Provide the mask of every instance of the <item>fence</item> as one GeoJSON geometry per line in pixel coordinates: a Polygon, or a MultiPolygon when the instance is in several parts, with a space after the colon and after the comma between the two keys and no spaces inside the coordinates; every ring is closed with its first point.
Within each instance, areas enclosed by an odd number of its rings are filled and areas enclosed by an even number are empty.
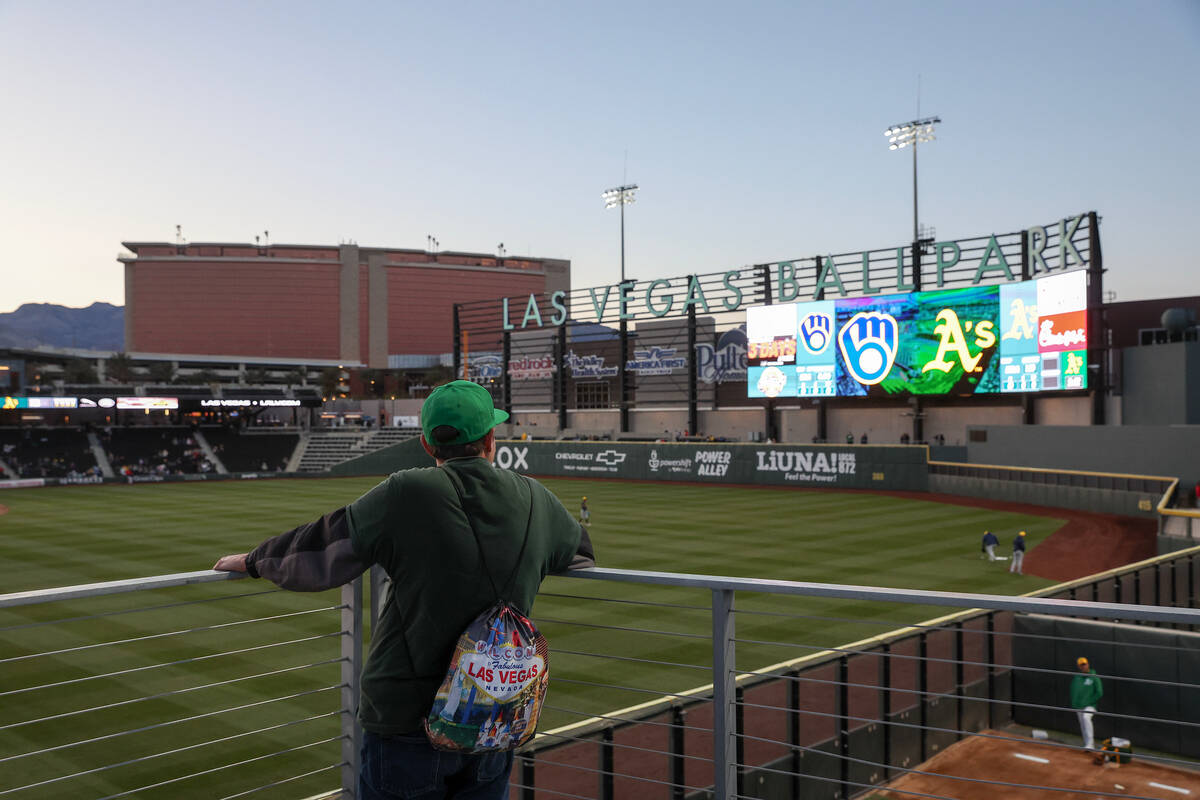
{"type": "MultiPolygon", "coordinates": [[[[937,776],[917,766],[965,738],[983,738],[996,747],[1036,745],[1000,727],[1028,712],[1064,712],[1062,695],[1034,701],[1021,697],[1019,675],[1064,683],[1071,666],[1026,666],[1014,658],[1017,633],[1036,643],[1038,631],[1015,631],[1020,614],[1045,614],[1196,630],[1200,547],[1052,588],[1048,597],[1013,597],[603,569],[552,578],[535,611],[554,648],[554,682],[543,733],[520,756],[513,789],[520,798],[583,797],[848,797],[890,780],[891,796],[947,796],[895,782],[940,780],[1016,794],[1022,782],[995,775],[937,776]],[[921,616],[921,605],[953,610],[952,614],[895,628],[921,616]],[[863,626],[883,632],[857,639],[851,632],[863,626]]],[[[300,796],[341,783],[344,797],[353,797],[359,743],[354,717],[363,637],[362,580],[343,589],[338,604],[222,582],[220,592],[196,584],[228,581],[227,573],[201,572],[0,596],[6,648],[1,696],[7,700],[0,732],[0,797],[42,797],[69,789],[71,797],[202,797],[300,796]],[[188,623],[197,609],[210,616],[213,608],[234,608],[218,621],[188,623]],[[151,649],[128,664],[107,654],[149,645],[151,649]],[[230,702],[217,703],[205,692],[238,687],[230,702]],[[138,604],[102,605],[110,594],[129,598],[138,591],[138,604]],[[336,631],[306,625],[337,612],[336,631]],[[161,687],[144,677],[160,671],[174,676],[161,687]],[[159,628],[129,621],[157,616],[159,628]],[[185,698],[202,698],[197,709],[184,708],[185,698]],[[249,630],[251,642],[238,642],[236,632],[249,630]],[[286,674],[288,690],[270,691],[286,674]],[[104,653],[103,669],[86,659],[104,653]],[[17,622],[17,610],[37,611],[17,622]],[[331,651],[313,660],[323,642],[331,651]],[[254,664],[265,653],[273,663],[254,664]]],[[[1117,714],[1101,708],[1100,732],[1118,732],[1126,722],[1197,728],[1186,704],[1117,714]]],[[[1188,780],[1179,755],[1139,756],[1139,762],[1167,772],[1166,785],[1188,780]]],[[[1104,667],[1110,697],[1120,698],[1125,686],[1156,683],[1104,667]]],[[[1200,685],[1181,680],[1171,690],[1200,697],[1200,685]]],[[[1070,745],[1049,741],[1050,759],[1070,745]]],[[[373,579],[370,595],[377,602],[380,583],[373,579]]]]}

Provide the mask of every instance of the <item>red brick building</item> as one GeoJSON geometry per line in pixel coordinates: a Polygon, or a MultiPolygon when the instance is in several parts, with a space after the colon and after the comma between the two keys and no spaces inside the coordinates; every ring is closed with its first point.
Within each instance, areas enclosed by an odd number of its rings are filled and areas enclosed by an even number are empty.
{"type": "Polygon", "coordinates": [[[453,303],[570,289],[570,262],[566,260],[337,245],[323,246],[211,243],[123,242],[132,255],[118,257],[125,266],[125,349],[130,352],[332,360],[387,369],[389,355],[430,356],[451,352],[453,345],[453,303]]]}

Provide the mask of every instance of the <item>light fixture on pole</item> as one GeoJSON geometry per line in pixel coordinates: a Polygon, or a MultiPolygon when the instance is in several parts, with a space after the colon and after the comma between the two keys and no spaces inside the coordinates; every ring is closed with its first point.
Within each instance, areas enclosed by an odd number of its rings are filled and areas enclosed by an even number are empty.
{"type": "Polygon", "coordinates": [[[638,185],[624,185],[607,190],[602,195],[607,210],[619,206],[621,211],[621,236],[620,243],[621,265],[621,282],[625,283],[625,246],[624,223],[624,207],[635,202],[634,192],[638,189],[638,185]]]}
{"type": "Polygon", "coordinates": [[[884,132],[889,138],[889,150],[900,150],[911,146],[913,155],[913,236],[914,248],[920,242],[918,216],[917,148],[919,143],[927,143],[935,140],[934,126],[941,123],[940,117],[933,116],[919,119],[891,126],[884,132]]]}

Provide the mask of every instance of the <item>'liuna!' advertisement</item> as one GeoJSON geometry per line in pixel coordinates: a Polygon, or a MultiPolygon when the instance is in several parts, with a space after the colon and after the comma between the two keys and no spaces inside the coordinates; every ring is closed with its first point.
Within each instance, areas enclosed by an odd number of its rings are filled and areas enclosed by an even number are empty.
{"type": "Polygon", "coordinates": [[[912,395],[955,395],[1085,389],[1087,385],[1087,274],[1081,270],[1013,284],[761,306],[747,310],[748,396],[753,397],[826,397],[912,395]]]}

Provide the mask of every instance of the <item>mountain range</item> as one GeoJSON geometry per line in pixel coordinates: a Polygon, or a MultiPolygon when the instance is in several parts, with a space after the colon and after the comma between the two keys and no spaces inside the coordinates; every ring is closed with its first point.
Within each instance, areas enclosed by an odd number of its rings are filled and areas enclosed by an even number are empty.
{"type": "Polygon", "coordinates": [[[42,345],[60,348],[79,348],[93,350],[122,351],[124,347],[124,308],[100,301],[84,308],[76,308],[44,303],[26,303],[9,313],[0,313],[0,347],[30,348],[42,345]]]}

